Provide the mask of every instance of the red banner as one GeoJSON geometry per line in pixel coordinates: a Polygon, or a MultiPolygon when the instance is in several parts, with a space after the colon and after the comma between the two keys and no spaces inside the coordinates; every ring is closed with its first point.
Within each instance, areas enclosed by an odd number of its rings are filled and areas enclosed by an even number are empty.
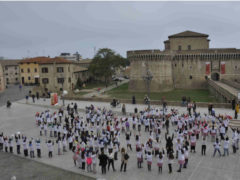
{"type": "Polygon", "coordinates": [[[210,73],[210,62],[206,62],[206,75],[209,75],[210,73]]]}
{"type": "Polygon", "coordinates": [[[221,62],[221,74],[225,74],[225,62],[221,62]]]}

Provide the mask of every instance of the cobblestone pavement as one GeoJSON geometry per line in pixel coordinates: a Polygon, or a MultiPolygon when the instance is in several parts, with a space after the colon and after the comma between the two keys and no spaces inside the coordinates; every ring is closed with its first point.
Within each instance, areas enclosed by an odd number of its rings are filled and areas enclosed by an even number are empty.
{"type": "Polygon", "coordinates": [[[0,93],[0,106],[6,105],[7,100],[10,100],[12,102],[17,101],[21,99],[25,98],[26,94],[28,94],[29,90],[33,88],[30,86],[23,86],[21,90],[19,89],[19,85],[8,85],[8,88],[5,89],[5,91],[0,93]]]}
{"type": "MultiPolygon", "coordinates": [[[[98,173],[94,175],[81,170],[74,166],[72,158],[72,152],[68,151],[63,155],[57,156],[57,148],[55,144],[53,158],[49,159],[47,156],[47,148],[45,142],[50,137],[40,137],[42,144],[42,151],[43,157],[40,159],[35,158],[35,160],[44,163],[58,167],[63,169],[98,178],[104,178],[108,180],[114,179],[115,180],[127,180],[158,179],[160,178],[168,180],[200,180],[204,179],[221,180],[240,180],[240,173],[239,169],[240,165],[239,152],[236,154],[232,154],[231,148],[229,157],[212,157],[213,149],[213,144],[209,137],[207,144],[207,156],[202,157],[200,153],[201,149],[201,140],[197,142],[197,153],[190,153],[188,168],[183,170],[181,174],[176,172],[178,168],[177,160],[174,161],[173,168],[173,174],[168,174],[167,159],[165,159],[163,167],[163,174],[158,174],[156,158],[154,158],[151,172],[147,172],[146,161],[144,161],[142,169],[137,169],[137,164],[135,148],[129,152],[130,157],[127,168],[127,172],[123,173],[119,172],[120,166],[120,160],[116,161],[115,164],[117,171],[113,173],[112,169],[104,176],[100,174],[100,167],[97,168],[98,173]]],[[[36,126],[34,116],[36,112],[41,112],[49,108],[50,101],[49,99],[45,101],[40,100],[35,103],[35,105],[29,104],[25,104],[25,100],[21,100],[16,103],[13,103],[13,107],[9,110],[4,106],[0,108],[0,130],[9,135],[19,131],[29,137],[39,138],[39,130],[36,126]],[[41,108],[40,105],[46,106],[41,108]]],[[[97,106],[110,108],[109,103],[78,101],[79,108],[83,108],[87,105],[94,104],[97,106]]],[[[127,104],[127,112],[133,112],[134,107],[138,107],[139,111],[147,107],[143,105],[133,105],[127,104]]],[[[215,108],[217,114],[234,113],[229,109],[219,109],[215,108]]],[[[144,142],[148,139],[149,133],[142,132],[141,141],[144,142]]],[[[120,136],[121,145],[126,147],[125,135],[124,134],[120,136]]],[[[202,113],[207,113],[207,108],[199,108],[196,110],[202,113]]],[[[187,108],[179,107],[178,108],[180,112],[185,112],[187,108]]],[[[132,135],[131,140],[133,147],[135,146],[135,139],[132,135]]],[[[121,108],[114,108],[114,111],[120,112],[121,108]]],[[[163,135],[161,139],[165,147],[165,141],[163,135]]],[[[6,163],[6,168],[13,165],[10,163],[6,163]]],[[[171,127],[170,133],[174,133],[174,127],[171,127]]],[[[86,117],[81,111],[80,116],[86,117]]],[[[14,145],[14,152],[16,151],[16,147],[14,145]]],[[[229,132],[229,137],[231,137],[231,132],[229,132]]],[[[70,102],[66,100],[66,104],[70,102]]],[[[51,111],[55,111],[55,109],[51,109],[51,111]]],[[[161,133],[164,134],[165,130],[161,133]]],[[[120,153],[118,158],[120,159],[120,153]]]]}
{"type": "Polygon", "coordinates": [[[15,176],[17,180],[81,180],[94,180],[94,178],[87,177],[80,174],[75,173],[63,170],[58,168],[34,161],[25,158],[7,153],[1,152],[0,155],[0,179],[3,180],[9,180],[12,178],[11,177],[15,176]]]}

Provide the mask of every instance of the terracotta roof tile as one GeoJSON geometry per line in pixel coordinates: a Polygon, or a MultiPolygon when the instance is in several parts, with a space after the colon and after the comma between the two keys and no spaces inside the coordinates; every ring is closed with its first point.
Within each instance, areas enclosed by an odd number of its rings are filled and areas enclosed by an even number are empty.
{"type": "Polygon", "coordinates": [[[208,37],[208,35],[206,34],[199,33],[197,32],[189,31],[186,31],[179,33],[168,36],[168,38],[172,38],[187,37],[208,37]]]}
{"type": "Polygon", "coordinates": [[[45,57],[36,57],[34,58],[28,58],[20,61],[20,63],[30,63],[45,64],[50,64],[54,63],[59,64],[70,64],[74,62],[72,61],[57,57],[53,58],[45,57]]]}

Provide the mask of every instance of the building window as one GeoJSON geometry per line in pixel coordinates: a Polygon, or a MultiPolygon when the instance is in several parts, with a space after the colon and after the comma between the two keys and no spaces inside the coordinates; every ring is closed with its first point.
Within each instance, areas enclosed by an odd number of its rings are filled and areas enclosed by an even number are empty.
{"type": "Polygon", "coordinates": [[[188,45],[188,50],[191,50],[191,45],[188,45]]]}
{"type": "Polygon", "coordinates": [[[192,69],[192,66],[190,66],[190,69],[192,69]]]}
{"type": "Polygon", "coordinates": [[[42,69],[42,73],[48,73],[48,68],[47,67],[43,67],[42,69]]]}
{"type": "Polygon", "coordinates": [[[21,73],[24,73],[24,71],[25,70],[21,69],[21,73]]]}
{"type": "Polygon", "coordinates": [[[17,70],[17,67],[15,67],[15,70],[17,70]]]}
{"type": "Polygon", "coordinates": [[[178,64],[175,64],[175,68],[177,65],[178,64]]]}
{"type": "Polygon", "coordinates": [[[8,75],[8,73],[5,73],[5,75],[8,75]]]}
{"type": "Polygon", "coordinates": [[[30,73],[30,68],[28,68],[28,73],[30,73]]]}
{"type": "Polygon", "coordinates": [[[62,67],[57,67],[57,72],[60,73],[64,72],[64,68],[62,67]]]}
{"type": "Polygon", "coordinates": [[[15,75],[19,74],[17,73],[16,71],[15,75]]]}
{"type": "Polygon", "coordinates": [[[178,49],[180,52],[181,50],[181,46],[179,44],[178,49]]]}
{"type": "Polygon", "coordinates": [[[184,67],[184,64],[182,62],[182,67],[184,67]]]}
{"type": "Polygon", "coordinates": [[[8,70],[8,67],[5,67],[5,70],[8,70]]]}
{"type": "Polygon", "coordinates": [[[34,71],[37,72],[37,68],[35,68],[34,71]]]}
{"type": "Polygon", "coordinates": [[[42,81],[43,84],[48,84],[49,82],[48,78],[43,78],[42,81]]]}
{"type": "Polygon", "coordinates": [[[6,79],[7,83],[9,80],[7,77],[6,79]]]}
{"type": "Polygon", "coordinates": [[[28,80],[31,80],[31,77],[29,75],[28,80]]]}
{"type": "Polygon", "coordinates": [[[235,66],[235,69],[237,69],[237,66],[235,66]]]}
{"type": "Polygon", "coordinates": [[[16,81],[18,81],[18,78],[15,78],[16,81]]]}
{"type": "Polygon", "coordinates": [[[68,82],[71,83],[71,78],[69,76],[68,82]]]}
{"type": "Polygon", "coordinates": [[[189,79],[192,79],[193,78],[191,74],[189,77],[189,79]]]}
{"type": "Polygon", "coordinates": [[[206,81],[208,78],[208,76],[205,76],[206,81]]]}
{"type": "Polygon", "coordinates": [[[57,78],[57,82],[60,84],[63,84],[64,82],[64,78],[57,78]]]}
{"type": "Polygon", "coordinates": [[[70,72],[70,67],[68,65],[68,72],[70,72]]]}

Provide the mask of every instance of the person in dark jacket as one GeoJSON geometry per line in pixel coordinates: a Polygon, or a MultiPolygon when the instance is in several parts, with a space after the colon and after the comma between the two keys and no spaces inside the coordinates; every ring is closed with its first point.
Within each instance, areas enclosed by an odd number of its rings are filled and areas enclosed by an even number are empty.
{"type": "Polygon", "coordinates": [[[132,96],[132,104],[136,104],[136,101],[135,96],[132,96]]]}
{"type": "Polygon", "coordinates": [[[167,138],[167,133],[165,134],[166,146],[167,153],[168,155],[173,148],[173,144],[174,134],[172,134],[172,137],[168,136],[167,138]]]}
{"type": "Polygon", "coordinates": [[[106,174],[106,167],[108,163],[108,156],[104,154],[104,152],[103,150],[99,156],[99,162],[100,160],[99,165],[100,165],[102,170],[102,174],[106,174]]]}

